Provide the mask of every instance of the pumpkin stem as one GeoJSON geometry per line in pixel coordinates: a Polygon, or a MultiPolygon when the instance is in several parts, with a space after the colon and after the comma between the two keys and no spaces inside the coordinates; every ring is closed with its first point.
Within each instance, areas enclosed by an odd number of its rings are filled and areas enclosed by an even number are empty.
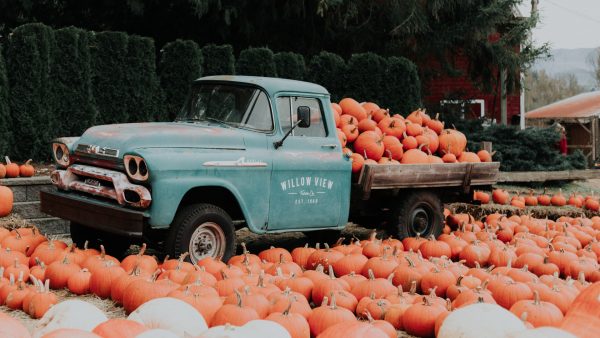
{"type": "Polygon", "coordinates": [[[416,293],[417,288],[417,284],[415,280],[411,281],[411,286],[409,292],[410,295],[415,295],[416,293]]]}
{"type": "Polygon", "coordinates": [[[322,301],[321,306],[328,306],[328,302],[329,300],[327,296],[325,296],[322,301]]]}
{"type": "Polygon", "coordinates": [[[290,297],[288,305],[284,311],[283,314],[285,316],[289,316],[290,311],[293,303],[295,301],[295,297],[290,297]]]}
{"type": "Polygon", "coordinates": [[[423,299],[423,305],[430,306],[431,306],[431,302],[430,304],[429,300],[427,296],[424,296],[423,299]]]}
{"type": "Polygon", "coordinates": [[[332,265],[330,265],[329,264],[328,271],[329,278],[333,280],[336,279],[335,272],[334,274],[334,269],[332,265]]]}
{"type": "Polygon", "coordinates": [[[331,299],[330,308],[334,310],[338,308],[337,307],[335,296],[335,294],[336,293],[332,292],[329,294],[331,295],[331,299]]]}
{"type": "Polygon", "coordinates": [[[138,256],[143,256],[146,250],[146,243],[143,243],[137,255],[138,256]]]}
{"type": "Polygon", "coordinates": [[[540,304],[540,299],[539,292],[536,290],[533,291],[534,295],[534,305],[535,305],[539,306],[540,304]]]}
{"type": "Polygon", "coordinates": [[[106,254],[104,246],[101,243],[100,247],[101,253],[100,252],[100,257],[103,261],[105,258],[105,256],[106,254]]]}
{"type": "Polygon", "coordinates": [[[366,314],[367,319],[369,323],[373,323],[374,319],[370,313],[370,311],[366,310],[365,309],[364,314],[366,314]]]}
{"type": "Polygon", "coordinates": [[[369,280],[375,280],[375,277],[373,272],[372,269],[368,269],[368,272],[369,280]]]}
{"type": "Polygon", "coordinates": [[[5,156],[5,160],[7,165],[11,164],[11,162],[9,158],[9,156],[5,156]]]}
{"type": "Polygon", "coordinates": [[[241,308],[242,306],[242,297],[239,291],[237,290],[238,289],[234,290],[234,292],[236,296],[237,302],[237,306],[241,308]]]}
{"type": "Polygon", "coordinates": [[[404,257],[407,261],[409,265],[409,267],[414,268],[415,266],[414,262],[407,256],[404,256],[404,257]]]}

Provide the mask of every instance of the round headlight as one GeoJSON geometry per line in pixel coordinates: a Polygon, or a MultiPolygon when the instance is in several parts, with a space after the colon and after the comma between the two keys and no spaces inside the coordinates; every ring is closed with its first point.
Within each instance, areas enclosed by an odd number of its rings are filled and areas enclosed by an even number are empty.
{"type": "Polygon", "coordinates": [[[61,166],[68,166],[70,158],[69,157],[69,151],[66,145],[65,145],[61,143],[53,143],[53,152],[54,158],[57,164],[61,166]]]}
{"type": "Polygon", "coordinates": [[[142,159],[139,164],[139,174],[142,176],[146,176],[148,173],[147,167],[145,161],[142,159]]]}
{"type": "Polygon", "coordinates": [[[145,160],[141,157],[133,155],[124,155],[124,163],[127,175],[133,180],[140,181],[145,181],[148,179],[149,173],[145,160]]]}
{"type": "Polygon", "coordinates": [[[137,162],[133,159],[131,159],[127,165],[128,167],[128,171],[131,176],[136,175],[138,171],[138,166],[137,162]]]}

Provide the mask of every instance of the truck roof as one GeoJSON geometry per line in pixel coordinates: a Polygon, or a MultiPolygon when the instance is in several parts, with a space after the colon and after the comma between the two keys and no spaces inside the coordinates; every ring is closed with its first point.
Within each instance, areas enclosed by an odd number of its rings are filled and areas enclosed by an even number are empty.
{"type": "Polygon", "coordinates": [[[216,76],[209,76],[200,78],[194,81],[196,82],[203,81],[222,81],[235,82],[255,85],[261,87],[271,94],[283,91],[290,92],[303,92],[326,95],[330,93],[323,87],[313,83],[288,79],[267,77],[232,75],[218,75],[216,76]]]}

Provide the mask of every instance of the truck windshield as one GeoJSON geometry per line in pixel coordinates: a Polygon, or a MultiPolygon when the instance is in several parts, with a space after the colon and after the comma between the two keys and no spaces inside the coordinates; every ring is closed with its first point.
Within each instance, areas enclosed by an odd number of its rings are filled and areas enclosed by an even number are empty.
{"type": "Polygon", "coordinates": [[[223,84],[198,84],[192,87],[190,95],[175,121],[189,122],[192,121],[207,121],[229,126],[240,127],[262,131],[271,131],[273,127],[272,115],[269,101],[265,93],[259,89],[246,86],[223,84]]]}

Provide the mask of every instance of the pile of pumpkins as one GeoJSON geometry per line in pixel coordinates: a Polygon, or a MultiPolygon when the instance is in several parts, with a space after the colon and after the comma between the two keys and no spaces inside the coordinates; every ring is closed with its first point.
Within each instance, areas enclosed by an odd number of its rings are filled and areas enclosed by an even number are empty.
{"type": "Polygon", "coordinates": [[[11,161],[9,157],[5,156],[6,165],[0,163],[0,179],[7,178],[28,177],[32,177],[35,173],[35,169],[31,164],[32,160],[30,159],[23,164],[19,165],[11,161]]]}
{"type": "Polygon", "coordinates": [[[430,117],[424,110],[419,109],[411,113],[405,118],[398,114],[391,115],[389,110],[380,108],[376,103],[370,102],[359,103],[351,98],[344,98],[338,103],[331,103],[337,130],[338,137],[343,147],[343,152],[352,159],[352,173],[359,173],[364,164],[426,164],[468,162],[492,162],[492,154],[483,149],[477,153],[466,151],[467,139],[464,134],[454,129],[445,129],[444,123],[435,118],[430,117]]]}
{"type": "Polygon", "coordinates": [[[474,191],[473,200],[483,204],[487,204],[491,201],[496,204],[504,205],[508,204],[523,210],[525,207],[544,206],[553,206],[557,207],[570,206],[578,208],[584,208],[588,210],[596,212],[600,211],[600,197],[593,195],[584,196],[578,193],[573,192],[568,198],[562,193],[562,189],[551,195],[547,194],[546,189],[540,194],[535,194],[532,188],[528,194],[523,194],[517,193],[511,197],[507,191],[502,189],[494,189],[491,194],[491,199],[490,194],[483,191],[474,191]]]}
{"type": "MultiPolygon", "coordinates": [[[[552,327],[555,333],[588,337],[600,332],[600,218],[564,217],[554,220],[492,214],[479,221],[466,214],[451,214],[448,210],[443,234],[436,238],[411,237],[400,240],[390,238],[380,239],[375,232],[367,239],[313,247],[280,248],[272,247],[256,254],[245,251],[226,262],[206,257],[194,265],[188,262],[185,254],[176,259],[167,258],[161,262],[145,253],[145,247],[120,261],[101,250],[74,247],[58,240],[48,240],[34,229],[0,230],[0,264],[4,278],[0,282],[0,303],[14,309],[23,309],[36,318],[44,317],[61,304],[50,289],[67,289],[76,295],[93,294],[122,306],[129,317],[121,320],[134,320],[135,314],[151,304],[160,303],[156,311],[168,309],[168,313],[157,315],[150,322],[170,321],[170,316],[203,318],[188,321],[203,324],[202,329],[232,331],[229,337],[253,337],[244,327],[255,321],[275,322],[287,332],[270,337],[310,338],[353,337],[396,338],[398,329],[419,337],[450,337],[461,331],[484,327],[483,320],[465,309],[475,306],[490,313],[489,333],[479,336],[493,336],[495,330],[508,334],[504,327],[513,327],[513,334],[521,334],[525,328],[552,327]],[[504,319],[507,315],[514,317],[510,325],[504,319]],[[164,305],[166,301],[188,305],[164,305]]],[[[213,335],[198,331],[189,332],[192,337],[223,337],[223,332],[213,335]]],[[[147,324],[146,328],[165,328],[165,324],[147,324]]],[[[124,327],[136,326],[129,322],[122,322],[124,327]]],[[[95,332],[96,336],[113,337],[95,332]]],[[[96,323],[87,330],[95,331],[96,323]]],[[[115,321],[112,331],[119,327],[115,321]]]]}

